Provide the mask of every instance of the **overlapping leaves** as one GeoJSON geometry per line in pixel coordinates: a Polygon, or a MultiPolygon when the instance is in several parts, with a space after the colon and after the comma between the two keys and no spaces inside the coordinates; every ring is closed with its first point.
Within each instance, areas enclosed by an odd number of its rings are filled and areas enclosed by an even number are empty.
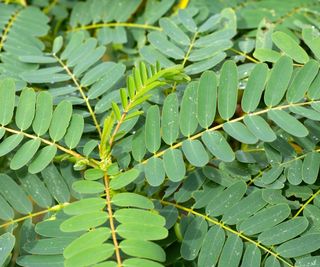
{"type": "Polygon", "coordinates": [[[9,79],[1,80],[0,89],[0,110],[1,116],[0,121],[1,137],[3,140],[0,145],[0,156],[4,156],[18,147],[10,163],[10,169],[17,170],[28,164],[28,169],[30,173],[38,173],[47,167],[57,153],[57,143],[63,139],[66,146],[71,149],[75,148],[80,141],[84,125],[83,117],[73,113],[71,103],[67,101],[62,101],[53,109],[52,96],[46,92],[36,93],[32,88],[26,88],[21,91],[16,109],[15,107],[16,93],[16,88],[13,80],[9,79]],[[46,137],[47,133],[49,136],[48,140],[46,137]],[[14,123],[10,122],[14,119],[14,123]]]}
{"type": "Polygon", "coordinates": [[[182,64],[191,63],[185,68],[185,72],[190,75],[200,73],[215,66],[223,60],[226,56],[225,50],[229,49],[232,45],[231,38],[235,35],[236,23],[234,12],[230,9],[224,9],[221,13],[212,16],[198,24],[193,17],[197,13],[185,10],[180,10],[177,17],[171,18],[163,18],[159,20],[159,24],[163,31],[155,31],[148,34],[148,40],[151,44],[143,47],[139,52],[144,59],[153,64],[157,60],[164,66],[170,66],[174,64],[171,60],[181,60],[182,64]]]}
{"type": "MultiPolygon", "coordinates": [[[[293,61],[285,55],[276,62],[271,71],[264,63],[255,66],[250,76],[242,98],[241,105],[242,110],[247,113],[234,120],[232,119],[236,112],[238,95],[238,71],[236,65],[231,61],[227,61],[222,67],[219,80],[214,72],[204,72],[198,82],[191,82],[187,87],[181,100],[180,111],[176,92],[170,95],[165,99],[161,117],[158,106],[149,107],[146,118],[145,133],[140,132],[136,138],[142,141],[133,144],[133,155],[139,162],[143,158],[134,156],[140,153],[144,139],[146,150],[157,155],[145,161],[145,172],[148,182],[154,186],[162,184],[166,173],[171,181],[176,182],[180,181],[184,178],[186,171],[182,153],[191,165],[199,167],[205,166],[210,160],[207,150],[214,156],[224,162],[230,162],[234,160],[235,156],[226,138],[225,134],[245,144],[256,144],[260,141],[267,142],[274,142],[277,138],[277,131],[269,126],[270,120],[285,132],[298,138],[306,137],[309,132],[306,126],[296,118],[295,114],[309,118],[316,118],[319,114],[317,107],[319,96],[315,89],[319,66],[313,59],[300,69],[299,73],[289,85],[292,75],[293,61]],[[171,147],[160,151],[161,138],[171,147]],[[212,126],[218,116],[226,122],[216,126],[212,126]],[[188,139],[178,143],[179,132],[188,139]],[[261,101],[265,102],[266,108],[258,107],[261,101]],[[311,101],[303,102],[306,93],[311,101]],[[199,132],[200,127],[205,129],[199,132]],[[266,77],[270,71],[269,78],[266,77]],[[182,151],[177,149],[181,147],[182,151]]],[[[316,173],[311,177],[317,177],[316,173]]]]}
{"type": "Polygon", "coordinates": [[[245,2],[193,1],[190,8],[173,10],[174,1],[104,1],[88,0],[71,6],[68,1],[52,2],[48,7],[36,0],[34,4],[43,7],[43,13],[38,8],[1,4],[0,16],[3,30],[0,41],[1,75],[14,77],[16,81],[3,79],[0,86],[0,151],[2,172],[0,182],[0,210],[1,228],[7,232],[0,237],[0,266],[15,260],[20,266],[168,266],[179,264],[185,266],[307,266],[319,264],[319,202],[317,181],[320,162],[319,153],[319,83],[317,1],[257,1],[245,2]],[[48,32],[48,18],[42,14],[50,14],[52,29],[50,35],[38,40],[48,32]],[[97,131],[88,123],[82,119],[90,114],[97,131]],[[230,53],[229,49],[241,55],[223,61],[230,53]],[[141,62],[141,57],[150,63],[161,62],[154,67],[141,62]],[[133,70],[125,74],[125,65],[129,68],[134,64],[133,70]],[[66,22],[58,21],[67,18],[68,10],[72,16],[66,22]],[[40,222],[29,219],[41,215],[40,222]],[[25,82],[36,89],[25,88],[25,82]],[[24,221],[19,229],[15,228],[20,221],[24,221]]]}

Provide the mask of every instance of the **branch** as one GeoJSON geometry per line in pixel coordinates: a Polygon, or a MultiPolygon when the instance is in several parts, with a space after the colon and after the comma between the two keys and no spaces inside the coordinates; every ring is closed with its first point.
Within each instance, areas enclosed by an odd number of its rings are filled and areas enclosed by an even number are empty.
{"type": "Polygon", "coordinates": [[[68,30],[68,32],[73,32],[82,30],[86,30],[102,28],[115,27],[122,27],[135,28],[149,30],[153,30],[162,31],[162,28],[155,26],[145,24],[141,24],[122,22],[116,22],[114,23],[101,23],[83,26],[75,28],[68,30]]]}
{"type": "Polygon", "coordinates": [[[118,267],[122,267],[122,260],[120,254],[120,250],[118,242],[116,235],[116,231],[114,222],[112,209],[111,204],[111,200],[109,182],[109,177],[106,172],[104,176],[105,187],[106,197],[107,210],[109,219],[109,221],[111,232],[112,237],[115,248],[115,251],[118,267]]]}
{"type": "Polygon", "coordinates": [[[320,189],[318,189],[318,191],[313,194],[301,207],[296,213],[293,217],[294,218],[296,218],[306,207],[316,196],[320,194],[320,189]]]}
{"type": "Polygon", "coordinates": [[[48,6],[43,9],[43,12],[46,14],[48,14],[55,6],[58,2],[60,0],[53,0],[48,6]]]}
{"type": "MultiPolygon", "coordinates": [[[[286,109],[292,107],[309,105],[313,103],[320,103],[320,100],[315,101],[313,99],[312,101],[296,103],[292,103],[280,106],[272,107],[273,108],[268,108],[255,112],[249,114],[253,116],[255,115],[259,115],[264,114],[272,110],[281,110],[286,109]]],[[[218,125],[208,129],[202,131],[188,138],[190,140],[194,140],[200,138],[204,133],[214,131],[223,128],[224,123],[227,123],[225,122],[218,125]]],[[[154,157],[159,157],[163,155],[166,151],[170,149],[174,149],[178,148],[182,146],[183,141],[175,144],[155,154],[149,158],[141,162],[144,164],[149,160],[154,157]]],[[[228,122],[229,123],[242,121],[247,114],[232,120],[229,120],[228,122]]]]}
{"type": "Polygon", "coordinates": [[[0,225],[0,229],[6,227],[15,223],[17,223],[25,220],[31,218],[39,216],[43,214],[45,214],[52,211],[58,211],[60,210],[69,204],[70,203],[66,203],[62,204],[59,204],[49,208],[48,209],[33,213],[27,215],[10,221],[0,225]]]}
{"type": "MultiPolygon", "coordinates": [[[[3,126],[0,125],[0,129],[2,128],[6,131],[15,134],[21,134],[26,137],[30,139],[34,139],[34,140],[38,139],[39,140],[43,143],[52,146],[54,146],[61,151],[62,151],[70,155],[79,160],[87,160],[87,158],[80,154],[74,151],[64,147],[58,144],[53,142],[46,139],[41,138],[41,137],[30,134],[17,130],[13,129],[3,126]]],[[[96,161],[92,159],[89,159],[88,161],[88,165],[94,167],[95,167],[98,165],[96,161]]]]}

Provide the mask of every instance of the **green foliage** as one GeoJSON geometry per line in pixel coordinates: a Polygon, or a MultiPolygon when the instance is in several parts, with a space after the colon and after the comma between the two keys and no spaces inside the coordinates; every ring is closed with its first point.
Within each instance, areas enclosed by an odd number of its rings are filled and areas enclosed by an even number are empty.
{"type": "Polygon", "coordinates": [[[106,267],[217,266],[221,267],[320,266],[320,203],[319,195],[320,141],[319,4],[317,0],[208,1],[141,0],[29,1],[0,2],[0,266],[106,267]]]}

